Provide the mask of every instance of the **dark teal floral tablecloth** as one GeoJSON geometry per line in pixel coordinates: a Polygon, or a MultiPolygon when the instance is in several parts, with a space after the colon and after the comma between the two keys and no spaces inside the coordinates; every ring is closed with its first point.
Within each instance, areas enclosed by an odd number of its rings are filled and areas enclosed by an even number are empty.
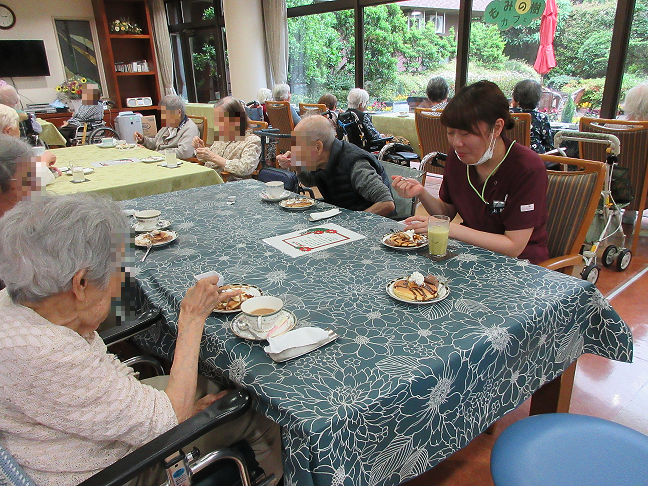
{"type": "Polygon", "coordinates": [[[201,372],[211,376],[221,375],[254,394],[256,408],[282,425],[286,486],[382,486],[395,485],[420,474],[466,444],[501,416],[517,407],[544,383],[557,377],[583,352],[623,361],[632,360],[632,337],[629,329],[597,289],[589,283],[459,242],[450,242],[458,256],[440,264],[416,254],[392,250],[381,245],[380,237],[396,226],[391,220],[366,213],[346,211],[329,221],[365,235],[366,239],[293,259],[260,241],[264,238],[311,227],[303,212],[289,212],[260,200],[261,184],[248,180],[152,196],[125,202],[125,208],[160,209],[180,236],[170,246],[152,251],[146,261],[133,269],[145,295],[162,309],[167,322],[143,335],[140,340],[149,350],[166,357],[172,357],[180,302],[196,274],[217,269],[229,283],[243,282],[259,286],[265,294],[280,296],[299,319],[299,325],[334,329],[341,336],[336,342],[290,362],[275,364],[263,351],[264,344],[237,339],[228,328],[233,315],[213,314],[207,321],[201,349],[201,372]],[[450,297],[434,305],[416,306],[393,301],[384,290],[388,280],[416,272],[435,274],[449,281],[450,297]],[[227,196],[237,196],[234,205],[226,204],[227,196]]]}

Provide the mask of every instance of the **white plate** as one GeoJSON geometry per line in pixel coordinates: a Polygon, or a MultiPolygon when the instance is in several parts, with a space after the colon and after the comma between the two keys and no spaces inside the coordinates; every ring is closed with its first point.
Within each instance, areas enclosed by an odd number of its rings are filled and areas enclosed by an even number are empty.
{"type": "Polygon", "coordinates": [[[101,148],[107,149],[110,148],[116,148],[117,146],[117,144],[108,145],[100,144],[96,144],[101,148]]]}
{"type": "Polygon", "coordinates": [[[423,235],[419,235],[424,238],[421,243],[415,246],[405,247],[393,246],[387,243],[387,241],[394,233],[390,233],[383,236],[381,240],[382,244],[392,249],[403,251],[407,251],[418,250],[428,245],[428,238],[423,235]]]}
{"type": "MultiPolygon", "coordinates": [[[[245,293],[249,293],[255,297],[263,295],[262,290],[258,287],[253,285],[240,283],[228,284],[235,289],[231,290],[235,290],[240,287],[245,293]]],[[[240,307],[232,310],[222,310],[214,309],[213,312],[218,313],[226,314],[237,313],[241,312],[240,307]]]]}
{"type": "MultiPolygon", "coordinates": [[[[170,240],[150,245],[154,248],[164,246],[169,244],[177,239],[177,233],[173,231],[164,231],[172,235],[172,238],[170,240]]],[[[142,247],[148,247],[148,245],[143,237],[149,233],[143,233],[136,236],[135,239],[135,245],[142,247]]]]}
{"type": "Polygon", "coordinates": [[[316,202],[315,200],[310,198],[304,197],[293,197],[295,198],[285,199],[279,202],[279,206],[287,210],[294,211],[301,211],[306,210],[315,206],[316,202]],[[286,205],[293,201],[298,200],[302,200],[301,199],[305,200],[310,201],[309,205],[301,207],[292,207],[286,205]]]}
{"type": "Polygon", "coordinates": [[[329,336],[324,340],[314,344],[297,348],[290,348],[278,353],[267,353],[272,360],[279,363],[287,361],[299,357],[334,341],[340,336],[332,330],[328,329],[329,336]]]}
{"type": "Polygon", "coordinates": [[[443,300],[449,296],[450,290],[445,282],[439,281],[438,294],[435,298],[425,301],[418,301],[406,300],[399,297],[395,295],[393,291],[393,287],[396,281],[406,279],[409,277],[405,277],[398,278],[389,282],[386,287],[386,290],[389,296],[399,301],[410,304],[420,305],[424,305],[439,302],[443,300]]]}
{"type": "MultiPolygon", "coordinates": [[[[168,220],[160,220],[157,224],[155,229],[162,230],[168,228],[171,224],[172,223],[168,220]]],[[[136,222],[133,226],[134,230],[137,232],[148,232],[153,230],[147,229],[143,229],[142,227],[142,223],[138,223],[136,222]]]]}
{"type": "Polygon", "coordinates": [[[284,191],[279,197],[273,198],[269,196],[264,192],[260,193],[260,196],[262,200],[269,202],[276,202],[280,201],[289,197],[294,193],[289,192],[291,191],[284,190],[284,191]]]}
{"type": "MultiPolygon", "coordinates": [[[[60,168],[61,172],[66,174],[67,175],[72,176],[72,173],[69,167],[62,167],[64,168],[60,168]]],[[[90,174],[94,172],[94,168],[84,168],[83,171],[85,175],[90,174]]]]}
{"type": "Polygon", "coordinates": [[[151,156],[149,157],[141,158],[140,161],[146,163],[154,162],[158,162],[165,161],[165,157],[163,156],[151,156]]]}
{"type": "MultiPolygon", "coordinates": [[[[167,167],[166,161],[159,164],[158,165],[158,166],[163,167],[167,167]]],[[[183,164],[183,161],[179,160],[177,162],[178,166],[183,164]]],[[[171,167],[174,168],[176,167],[171,167]]]]}
{"type": "MultiPolygon", "coordinates": [[[[231,323],[231,331],[238,337],[249,340],[257,341],[266,339],[268,332],[257,333],[249,329],[246,324],[242,321],[242,314],[237,315],[231,323]]],[[[288,324],[280,335],[293,329],[297,323],[297,319],[293,312],[283,309],[278,314],[277,320],[284,318],[287,316],[289,320],[288,324]]]]}
{"type": "Polygon", "coordinates": [[[123,144],[119,144],[115,147],[121,150],[126,150],[133,149],[137,147],[137,144],[134,143],[130,144],[127,143],[123,144]]]}

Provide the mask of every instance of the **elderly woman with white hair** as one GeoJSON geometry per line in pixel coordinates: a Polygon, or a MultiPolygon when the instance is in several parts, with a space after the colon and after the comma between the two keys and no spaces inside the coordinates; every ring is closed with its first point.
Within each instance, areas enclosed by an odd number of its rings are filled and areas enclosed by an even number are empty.
{"type": "Polygon", "coordinates": [[[369,100],[369,95],[366,90],[359,88],[355,88],[350,90],[347,97],[348,107],[347,112],[352,111],[358,116],[358,118],[365,128],[369,141],[372,141],[381,138],[381,134],[376,130],[372,123],[370,115],[364,112],[367,108],[369,100]]]}
{"type": "Polygon", "coordinates": [[[641,121],[648,120],[648,82],[644,82],[636,85],[627,92],[623,105],[624,115],[620,119],[641,121]]]}
{"type": "Polygon", "coordinates": [[[163,153],[168,150],[174,151],[178,159],[187,159],[193,157],[194,153],[194,148],[192,144],[193,138],[200,135],[198,127],[186,114],[184,101],[178,95],[168,95],[160,100],[161,120],[165,126],[159,130],[155,137],[148,137],[138,132],[134,134],[136,142],[141,144],[150,149],[158,151],[163,153]]]}
{"type": "Polygon", "coordinates": [[[36,165],[32,153],[32,148],[27,144],[17,138],[0,133],[0,217],[7,211],[14,207],[21,200],[28,199],[32,192],[38,188],[39,184],[36,174],[36,165]]]}
{"type": "MultiPolygon", "coordinates": [[[[275,101],[290,101],[291,95],[290,86],[287,84],[278,84],[273,87],[272,94],[275,101]]],[[[290,106],[293,122],[295,126],[301,121],[301,116],[297,112],[295,108],[291,104],[290,106]]]]}
{"type": "MultiPolygon", "coordinates": [[[[124,274],[122,269],[128,226],[120,206],[111,200],[82,195],[52,197],[19,203],[0,219],[0,276],[7,288],[0,292],[0,432],[0,441],[38,485],[76,485],[214,402],[219,396],[209,394],[195,401],[200,382],[197,370],[200,345],[205,321],[219,301],[232,296],[234,292],[221,292],[215,276],[204,279],[188,290],[180,304],[174,357],[166,387],[162,391],[137,380],[133,371],[108,352],[96,329],[109,313],[112,299],[119,296],[124,274]]],[[[249,441],[266,473],[281,475],[279,427],[261,415],[252,412],[209,433],[212,446],[223,447],[244,438],[249,441]]],[[[166,478],[161,467],[150,471],[130,484],[145,485],[161,484],[166,478]]]]}

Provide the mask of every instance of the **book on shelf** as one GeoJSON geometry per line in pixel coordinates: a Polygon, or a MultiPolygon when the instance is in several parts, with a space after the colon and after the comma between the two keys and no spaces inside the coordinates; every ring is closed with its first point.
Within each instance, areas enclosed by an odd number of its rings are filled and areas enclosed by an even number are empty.
{"type": "Polygon", "coordinates": [[[135,61],[126,63],[127,62],[115,62],[115,72],[126,72],[130,73],[137,72],[149,72],[148,60],[143,60],[139,61],[135,61]]]}

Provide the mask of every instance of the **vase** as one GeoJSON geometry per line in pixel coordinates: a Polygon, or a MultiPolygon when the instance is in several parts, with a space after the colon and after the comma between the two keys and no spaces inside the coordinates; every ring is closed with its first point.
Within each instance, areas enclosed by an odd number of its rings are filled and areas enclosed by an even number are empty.
{"type": "Polygon", "coordinates": [[[82,100],[80,99],[72,99],[67,102],[68,109],[69,108],[72,112],[76,112],[79,109],[82,104],[82,100]]]}

